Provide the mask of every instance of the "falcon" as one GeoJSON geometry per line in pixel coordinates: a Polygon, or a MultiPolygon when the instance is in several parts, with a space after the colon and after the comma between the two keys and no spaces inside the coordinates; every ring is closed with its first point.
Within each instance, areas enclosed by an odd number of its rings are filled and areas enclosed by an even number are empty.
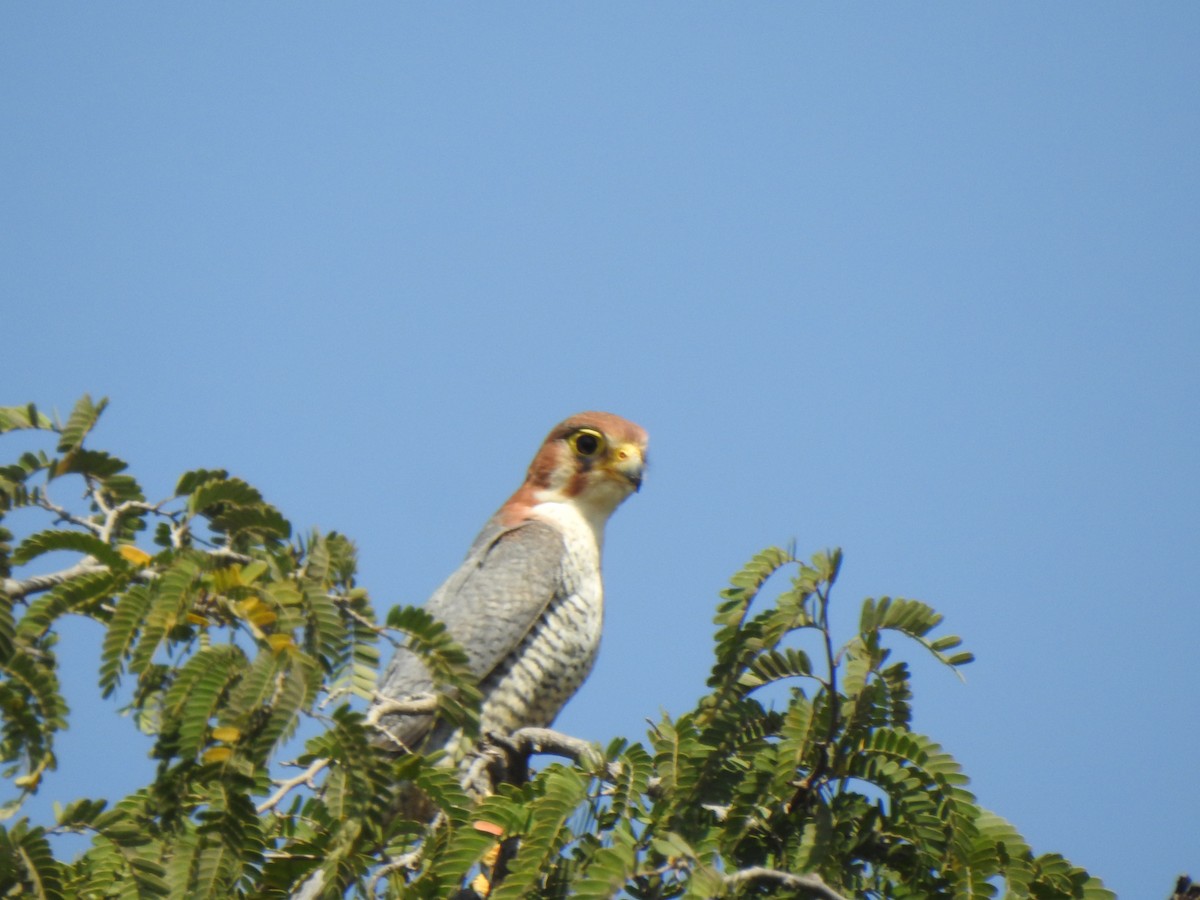
{"type": "MultiPolygon", "coordinates": [[[[601,557],[605,526],[614,510],[642,484],[648,435],[640,426],[607,412],[585,412],[568,418],[550,431],[529,467],[524,482],[483,527],[460,566],[427,601],[426,611],[444,625],[466,654],[482,695],[481,733],[507,734],[524,727],[549,725],[590,673],[597,655],[603,620],[601,557]]],[[[384,714],[379,723],[401,748],[428,752],[444,748],[454,751],[461,735],[428,715],[384,714]]],[[[434,688],[432,677],[416,654],[404,647],[395,654],[379,683],[380,696],[396,701],[430,694],[434,688]]]]}

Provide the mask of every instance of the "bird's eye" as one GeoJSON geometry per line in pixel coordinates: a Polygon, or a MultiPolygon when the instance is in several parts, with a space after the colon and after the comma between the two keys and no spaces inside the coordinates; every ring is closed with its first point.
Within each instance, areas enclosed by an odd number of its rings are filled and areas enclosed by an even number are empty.
{"type": "Polygon", "coordinates": [[[586,458],[592,458],[598,455],[604,448],[604,438],[599,432],[589,429],[581,429],[573,434],[569,440],[570,445],[579,456],[586,458]]]}

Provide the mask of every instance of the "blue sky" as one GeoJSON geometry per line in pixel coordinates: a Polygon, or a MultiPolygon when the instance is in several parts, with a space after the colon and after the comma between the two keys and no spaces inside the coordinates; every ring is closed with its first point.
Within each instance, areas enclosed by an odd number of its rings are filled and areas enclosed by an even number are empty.
{"type": "MultiPolygon", "coordinates": [[[[122,5],[6,4],[0,12],[0,401],[67,410],[83,391],[112,398],[95,444],[127,458],[152,495],[165,495],[186,468],[222,465],[259,486],[300,528],[340,529],[360,544],[362,580],[380,607],[421,601],[457,564],[478,527],[515,486],[546,430],[570,412],[601,407],[635,419],[651,432],[652,470],[645,488],[611,522],[605,557],[609,615],[599,667],[558,724],[583,737],[638,736],[660,709],[682,713],[703,690],[717,590],[752,553],[771,543],[846,550],[839,605],[848,627],[863,596],[912,595],[932,603],[978,657],[964,684],[932,665],[916,665],[916,724],[961,760],[982,802],[1015,823],[1038,850],[1061,851],[1127,897],[1164,895],[1178,872],[1200,873],[1200,838],[1195,823],[1200,694],[1197,688],[1200,341],[1200,9],[1193,4],[1021,3],[828,6],[790,4],[122,5]]],[[[40,804],[138,782],[142,744],[98,697],[87,626],[67,627],[68,695],[77,717],[40,804]]]]}

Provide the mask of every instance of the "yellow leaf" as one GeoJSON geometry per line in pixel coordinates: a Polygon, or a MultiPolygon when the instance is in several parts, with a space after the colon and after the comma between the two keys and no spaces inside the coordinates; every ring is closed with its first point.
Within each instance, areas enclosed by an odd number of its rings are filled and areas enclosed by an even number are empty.
{"type": "Polygon", "coordinates": [[[124,558],[131,563],[138,566],[144,566],[152,561],[152,557],[144,551],[133,545],[126,544],[118,547],[118,553],[124,558]]]}
{"type": "Polygon", "coordinates": [[[240,616],[247,619],[253,620],[254,612],[261,604],[257,597],[249,597],[236,603],[236,608],[240,616]]]}
{"type": "Polygon", "coordinates": [[[276,613],[269,609],[260,609],[247,617],[250,622],[260,627],[274,623],[277,618],[276,613]]]}
{"type": "Polygon", "coordinates": [[[229,746],[220,746],[207,749],[202,756],[202,763],[211,763],[222,762],[230,758],[234,752],[229,746]]]}
{"type": "Polygon", "coordinates": [[[277,653],[295,646],[292,636],[288,633],[276,633],[268,636],[266,639],[270,647],[277,653]]]}
{"type": "Polygon", "coordinates": [[[212,735],[215,740],[227,743],[234,743],[239,739],[241,734],[240,729],[230,726],[220,726],[213,729],[212,735]]]}
{"type": "Polygon", "coordinates": [[[190,623],[203,626],[207,626],[209,623],[208,619],[198,614],[191,612],[187,614],[187,619],[190,623]]]}
{"type": "Polygon", "coordinates": [[[236,563],[214,571],[211,574],[214,587],[218,592],[224,593],[234,588],[242,585],[241,572],[241,566],[236,563]]]}

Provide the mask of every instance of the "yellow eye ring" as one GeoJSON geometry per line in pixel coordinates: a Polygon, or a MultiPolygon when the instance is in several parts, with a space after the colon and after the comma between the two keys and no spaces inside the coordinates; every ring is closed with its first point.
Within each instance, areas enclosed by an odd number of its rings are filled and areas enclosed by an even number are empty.
{"type": "Polygon", "coordinates": [[[572,434],[568,439],[569,444],[574,452],[579,456],[586,459],[594,459],[604,451],[606,443],[602,434],[594,429],[582,428],[572,434]]]}

